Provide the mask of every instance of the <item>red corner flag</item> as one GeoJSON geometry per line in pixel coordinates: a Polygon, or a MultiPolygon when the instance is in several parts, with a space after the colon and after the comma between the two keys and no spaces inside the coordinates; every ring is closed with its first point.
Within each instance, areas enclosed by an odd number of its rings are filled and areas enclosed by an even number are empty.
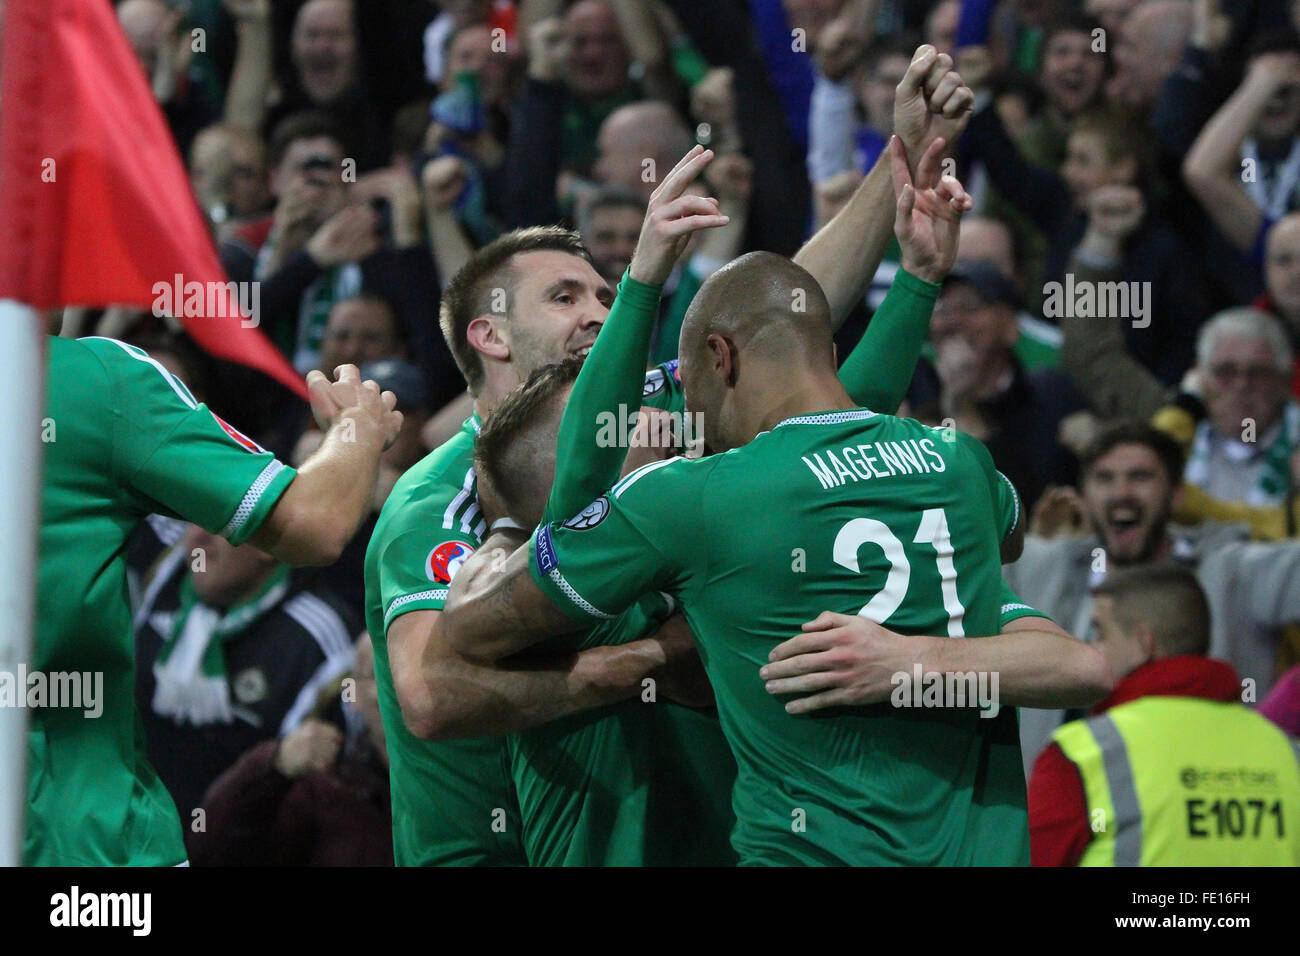
{"type": "Polygon", "coordinates": [[[0,295],[40,309],[71,305],[134,305],[174,315],[198,344],[213,354],[261,370],[306,397],[302,379],[256,327],[258,289],[240,290],[228,282],[196,203],[175,146],[137,60],[120,29],[108,0],[8,0],[3,7],[3,64],[0,79],[0,219],[9,237],[0,252],[0,295]]]}

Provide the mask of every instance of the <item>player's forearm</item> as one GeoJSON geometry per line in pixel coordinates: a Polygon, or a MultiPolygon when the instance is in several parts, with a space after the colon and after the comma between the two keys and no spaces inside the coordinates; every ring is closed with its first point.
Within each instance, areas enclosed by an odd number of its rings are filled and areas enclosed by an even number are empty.
{"type": "Polygon", "coordinates": [[[454,654],[428,661],[426,671],[431,709],[422,728],[427,739],[443,740],[497,736],[534,727],[567,716],[629,699],[639,692],[642,680],[665,663],[657,641],[646,639],[614,647],[598,647],[556,659],[521,662],[502,661],[491,665],[467,660],[454,654]]]}
{"type": "Polygon", "coordinates": [[[944,674],[985,673],[998,675],[999,704],[1007,706],[1053,708],[1086,706],[1099,700],[1111,691],[1113,683],[1107,664],[1097,649],[1068,635],[1039,618],[1026,618],[1009,625],[1003,634],[973,639],[927,638],[919,660],[924,672],[936,671],[944,674]]]}
{"type": "Polygon", "coordinates": [[[876,312],[859,342],[842,366],[838,376],[849,395],[858,405],[888,414],[895,414],[907,392],[929,330],[930,322],[940,286],[914,276],[900,268],[884,301],[876,312]]]}
{"type": "Polygon", "coordinates": [[[280,560],[293,565],[325,565],[336,560],[371,507],[384,437],[375,429],[345,415],[328,432],[320,448],[301,468],[250,542],[280,560]]]}
{"type": "Polygon", "coordinates": [[[646,363],[660,291],[659,287],[638,282],[625,274],[611,312],[574,384],[562,418],[557,441],[556,477],[544,514],[545,521],[570,518],[618,480],[627,449],[614,442],[597,442],[601,423],[608,416],[626,415],[640,408],[646,363]]]}
{"type": "Polygon", "coordinates": [[[448,646],[466,660],[481,664],[492,664],[518,653],[548,637],[579,630],[581,626],[553,605],[532,580],[529,565],[531,544],[527,541],[501,561],[493,560],[490,567],[487,558],[494,553],[494,537],[489,537],[478,552],[457,573],[450,586],[443,612],[443,620],[448,646]]]}
{"type": "Polygon", "coordinates": [[[818,281],[829,302],[833,328],[839,329],[856,303],[862,300],[893,236],[895,198],[886,149],[845,206],[829,223],[808,240],[795,256],[794,261],[808,271],[818,281]]]}

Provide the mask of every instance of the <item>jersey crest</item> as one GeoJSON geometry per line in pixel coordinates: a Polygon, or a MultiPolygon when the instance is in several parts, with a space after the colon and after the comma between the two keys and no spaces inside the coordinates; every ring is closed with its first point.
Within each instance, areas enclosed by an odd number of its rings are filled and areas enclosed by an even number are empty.
{"type": "Polygon", "coordinates": [[[212,413],[214,419],[222,429],[233,441],[253,454],[267,454],[266,450],[257,443],[229,424],[216,414],[212,413]]]}
{"type": "Polygon", "coordinates": [[[425,573],[430,580],[440,583],[450,583],[458,570],[474,552],[473,548],[464,542],[449,541],[441,544],[431,551],[426,560],[425,573]]]}
{"type": "Polygon", "coordinates": [[[591,529],[603,521],[610,511],[610,504],[607,496],[602,495],[576,515],[563,523],[563,527],[578,531],[591,529]]]}

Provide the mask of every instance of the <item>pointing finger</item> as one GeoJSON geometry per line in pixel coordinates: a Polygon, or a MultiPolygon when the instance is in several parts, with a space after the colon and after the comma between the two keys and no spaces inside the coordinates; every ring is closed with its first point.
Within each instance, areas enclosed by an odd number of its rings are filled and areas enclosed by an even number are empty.
{"type": "Polygon", "coordinates": [[[681,195],[684,190],[714,158],[714,153],[697,145],[670,171],[656,191],[653,201],[657,198],[671,200],[681,195]]]}
{"type": "Polygon", "coordinates": [[[942,137],[938,137],[927,147],[917,165],[916,183],[923,189],[932,188],[940,181],[940,174],[943,152],[947,142],[942,137]]]}

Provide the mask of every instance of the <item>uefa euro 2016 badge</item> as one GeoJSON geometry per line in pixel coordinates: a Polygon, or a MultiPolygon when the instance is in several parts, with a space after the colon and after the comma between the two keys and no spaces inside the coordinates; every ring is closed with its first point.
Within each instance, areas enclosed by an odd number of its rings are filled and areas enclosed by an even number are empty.
{"type": "Polygon", "coordinates": [[[610,504],[607,496],[602,495],[572,518],[564,522],[562,527],[573,530],[587,530],[596,526],[607,516],[610,510],[610,504]]]}
{"type": "Polygon", "coordinates": [[[474,548],[463,542],[455,541],[447,541],[434,548],[427,557],[425,566],[426,576],[432,581],[449,584],[458,570],[474,552],[474,548]]]}
{"type": "Polygon", "coordinates": [[[220,427],[232,440],[251,453],[256,454],[267,454],[267,450],[232,426],[213,412],[209,412],[220,427]]]}

